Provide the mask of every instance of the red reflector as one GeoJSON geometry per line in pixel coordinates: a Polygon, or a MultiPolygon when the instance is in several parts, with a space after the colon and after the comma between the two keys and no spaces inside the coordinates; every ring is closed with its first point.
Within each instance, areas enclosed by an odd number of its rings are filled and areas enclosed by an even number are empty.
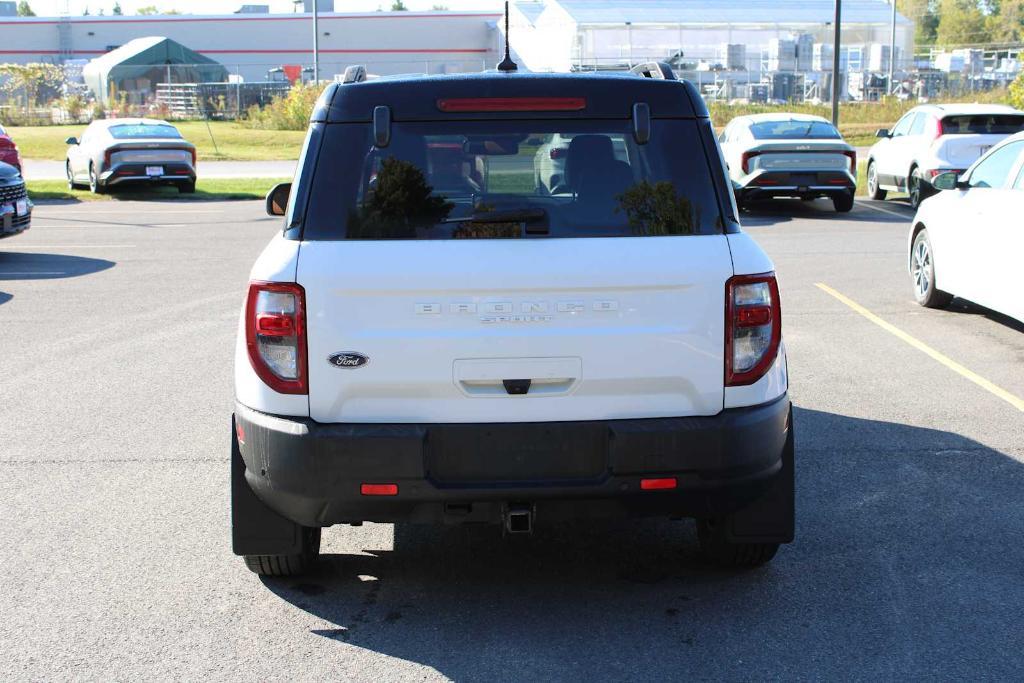
{"type": "Polygon", "coordinates": [[[756,182],[756,184],[761,185],[776,185],[780,183],[778,181],[766,178],[759,178],[756,182]]]}
{"type": "Polygon", "coordinates": [[[288,315],[268,314],[258,314],[256,317],[256,333],[265,336],[285,337],[294,335],[294,325],[292,317],[288,315]]]}
{"type": "Polygon", "coordinates": [[[375,484],[363,483],[360,487],[360,494],[368,496],[393,496],[398,495],[398,485],[393,483],[389,484],[375,484]]]}
{"type": "Polygon", "coordinates": [[[567,148],[554,147],[550,150],[549,155],[552,160],[562,158],[567,156],[567,148]]]}
{"type": "Polygon", "coordinates": [[[827,182],[830,184],[839,185],[844,185],[848,182],[844,179],[831,179],[827,182]]]}
{"type": "Polygon", "coordinates": [[[240,444],[245,444],[245,433],[244,428],[240,422],[236,421],[236,433],[237,439],[240,444]]]}
{"type": "Polygon", "coordinates": [[[650,479],[641,479],[640,484],[640,488],[643,490],[664,490],[675,489],[677,486],[677,482],[676,478],[654,478],[650,479]]]}
{"type": "Polygon", "coordinates": [[[744,306],[736,308],[736,325],[743,327],[767,325],[771,320],[771,308],[767,306],[744,306]]]}
{"type": "Polygon", "coordinates": [[[453,113],[468,112],[518,112],[541,111],[579,111],[586,108],[586,99],[578,97],[503,97],[501,98],[474,98],[440,99],[437,102],[438,109],[443,112],[453,113]]]}

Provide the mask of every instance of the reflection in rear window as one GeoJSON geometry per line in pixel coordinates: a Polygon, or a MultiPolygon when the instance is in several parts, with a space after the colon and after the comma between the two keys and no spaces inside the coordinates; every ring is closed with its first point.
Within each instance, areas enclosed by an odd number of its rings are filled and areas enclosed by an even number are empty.
{"type": "Polygon", "coordinates": [[[108,129],[111,135],[116,139],[170,138],[182,138],[177,129],[173,126],[165,124],[123,124],[112,126],[108,129]]]}
{"type": "Polygon", "coordinates": [[[1024,130],[1024,115],[961,115],[944,117],[941,122],[943,135],[954,134],[1013,134],[1024,130]]]}
{"type": "Polygon", "coordinates": [[[830,123],[813,121],[789,120],[787,121],[774,121],[755,123],[751,125],[751,131],[755,139],[837,139],[841,138],[839,133],[830,123]]]}
{"type": "Polygon", "coordinates": [[[696,121],[654,120],[650,143],[636,144],[629,121],[533,121],[458,121],[393,124],[390,145],[381,149],[373,145],[369,127],[363,124],[334,124],[327,126],[306,214],[303,239],[458,239],[554,237],[600,237],[708,234],[721,232],[717,202],[696,121]]]}

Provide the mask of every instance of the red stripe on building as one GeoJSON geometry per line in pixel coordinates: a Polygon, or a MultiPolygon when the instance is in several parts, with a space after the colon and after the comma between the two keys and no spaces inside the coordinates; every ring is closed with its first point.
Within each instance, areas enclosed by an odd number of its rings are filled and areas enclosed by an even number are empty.
{"type": "MultiPolygon", "coordinates": [[[[302,14],[300,15],[274,15],[253,17],[231,16],[189,17],[165,16],[141,18],[119,18],[109,17],[102,19],[70,19],[70,24],[158,23],[216,22],[229,21],[311,21],[312,14],[302,14]]],[[[470,18],[501,18],[501,14],[455,14],[451,13],[437,14],[419,14],[403,12],[395,13],[378,13],[367,15],[341,15],[319,14],[319,21],[348,20],[411,19],[470,18]]],[[[45,19],[41,20],[26,19],[16,20],[0,21],[0,25],[54,25],[65,22],[59,20],[45,19]]]]}

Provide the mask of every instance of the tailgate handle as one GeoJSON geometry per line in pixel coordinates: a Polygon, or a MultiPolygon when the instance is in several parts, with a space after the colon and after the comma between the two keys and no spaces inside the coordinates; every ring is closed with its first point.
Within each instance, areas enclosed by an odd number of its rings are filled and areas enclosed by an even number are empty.
{"type": "Polygon", "coordinates": [[[530,379],[503,379],[503,385],[506,391],[510,395],[524,395],[528,393],[532,382],[530,379]]]}

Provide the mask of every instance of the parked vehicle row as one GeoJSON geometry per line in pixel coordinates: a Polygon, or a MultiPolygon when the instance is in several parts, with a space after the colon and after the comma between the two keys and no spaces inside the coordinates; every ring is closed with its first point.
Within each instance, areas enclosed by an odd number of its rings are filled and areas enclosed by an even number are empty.
{"type": "Polygon", "coordinates": [[[5,163],[17,169],[19,173],[22,171],[20,154],[17,146],[14,141],[4,128],[0,125],[0,163],[5,163]]]}
{"type": "Polygon", "coordinates": [[[22,177],[19,169],[5,162],[0,162],[0,238],[6,238],[23,232],[30,227],[33,204],[28,196],[25,182],[22,177]]]}

